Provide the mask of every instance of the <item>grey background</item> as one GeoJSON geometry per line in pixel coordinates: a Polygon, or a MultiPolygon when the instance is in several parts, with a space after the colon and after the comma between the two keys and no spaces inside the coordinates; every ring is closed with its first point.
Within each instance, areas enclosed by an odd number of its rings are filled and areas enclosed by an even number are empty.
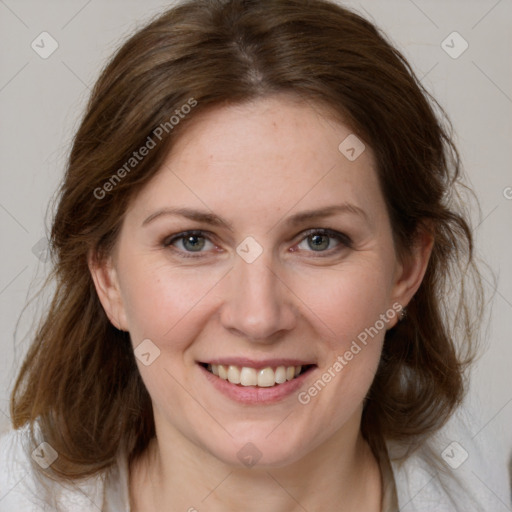
{"type": "MultiPolygon", "coordinates": [[[[0,342],[0,431],[7,428],[9,422],[8,397],[33,324],[49,295],[28,307],[19,324],[15,342],[14,331],[22,309],[44,278],[49,268],[44,259],[45,211],[62,175],[72,136],[77,126],[90,90],[102,66],[122,40],[146,20],[172,3],[163,1],[37,0],[0,0],[1,65],[0,70],[0,222],[2,254],[0,270],[0,322],[2,336],[0,342]],[[31,47],[32,40],[47,30],[60,46],[48,59],[42,59],[31,47]]],[[[423,83],[446,109],[454,125],[466,172],[481,202],[481,216],[474,212],[478,255],[489,264],[499,278],[492,302],[492,314],[482,355],[474,368],[469,402],[476,414],[470,429],[475,437],[483,433],[498,440],[503,450],[496,464],[503,465],[512,452],[512,342],[510,338],[512,310],[512,171],[512,75],[509,56],[512,45],[512,2],[508,0],[449,1],[443,0],[414,0],[372,1],[344,2],[378,24],[407,57],[423,83]],[[448,55],[440,45],[455,30],[468,42],[469,48],[456,59],[448,55]]],[[[461,48],[460,40],[448,39],[454,51],[461,48]]],[[[489,280],[484,283],[488,293],[494,292],[495,286],[489,280]]],[[[485,485],[492,490],[492,482],[485,485]]]]}

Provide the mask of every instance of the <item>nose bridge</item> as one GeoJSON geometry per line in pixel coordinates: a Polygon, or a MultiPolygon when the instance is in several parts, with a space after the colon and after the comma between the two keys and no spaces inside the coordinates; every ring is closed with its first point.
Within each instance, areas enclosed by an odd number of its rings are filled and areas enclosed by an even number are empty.
{"type": "Polygon", "coordinates": [[[238,332],[240,336],[252,341],[269,342],[276,332],[292,329],[294,318],[293,308],[285,287],[278,277],[271,253],[264,252],[252,261],[246,260],[242,257],[238,258],[231,273],[229,298],[223,306],[222,320],[225,327],[238,332]]]}

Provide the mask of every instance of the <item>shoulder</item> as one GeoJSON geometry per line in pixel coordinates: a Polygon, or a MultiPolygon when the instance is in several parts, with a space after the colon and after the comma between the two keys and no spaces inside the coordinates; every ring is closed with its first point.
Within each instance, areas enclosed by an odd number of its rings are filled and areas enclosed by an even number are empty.
{"type": "Polygon", "coordinates": [[[0,460],[2,460],[0,467],[0,512],[12,510],[43,510],[37,494],[37,487],[32,477],[33,470],[26,453],[26,449],[30,442],[29,429],[25,427],[21,429],[9,431],[0,437],[0,460]]]}
{"type": "MultiPolygon", "coordinates": [[[[94,509],[103,510],[103,475],[86,479],[72,485],[58,482],[45,475],[42,469],[50,466],[57,454],[52,448],[42,440],[33,442],[28,425],[16,430],[11,430],[0,437],[0,496],[0,512],[10,512],[14,510],[21,510],[28,512],[56,512],[61,510],[68,512],[88,512],[94,509]]],[[[37,440],[37,426],[35,432],[37,440]]]]}
{"type": "Polygon", "coordinates": [[[499,455],[499,448],[493,439],[482,432],[477,435],[471,433],[470,426],[475,425],[469,412],[465,409],[461,409],[440,432],[428,439],[410,456],[402,460],[398,460],[403,447],[397,443],[387,443],[396,486],[400,510],[404,512],[429,512],[433,510],[440,512],[486,512],[490,510],[497,510],[510,505],[511,493],[505,461],[499,455]]]}

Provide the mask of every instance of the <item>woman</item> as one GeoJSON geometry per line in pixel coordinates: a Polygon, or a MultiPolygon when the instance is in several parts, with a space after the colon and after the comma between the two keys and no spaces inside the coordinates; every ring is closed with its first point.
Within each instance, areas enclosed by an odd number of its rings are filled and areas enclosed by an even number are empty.
{"type": "Polygon", "coordinates": [[[56,287],[54,298],[22,367],[12,395],[13,431],[1,441],[2,456],[9,462],[3,470],[1,511],[33,506],[46,510],[157,511],[161,510],[380,511],[411,510],[485,510],[494,502],[444,464],[445,457],[463,459],[459,447],[440,444],[435,436],[461,403],[464,390],[464,371],[474,352],[473,315],[480,313],[481,295],[468,222],[450,198],[459,180],[458,154],[409,65],[372,24],[346,9],[322,0],[191,1],[169,10],[130,38],[112,59],[97,82],[73,146],[52,229],[56,287]],[[462,284],[455,304],[446,292],[452,281],[462,284]],[[465,294],[471,281],[476,284],[472,302],[465,294]]]}

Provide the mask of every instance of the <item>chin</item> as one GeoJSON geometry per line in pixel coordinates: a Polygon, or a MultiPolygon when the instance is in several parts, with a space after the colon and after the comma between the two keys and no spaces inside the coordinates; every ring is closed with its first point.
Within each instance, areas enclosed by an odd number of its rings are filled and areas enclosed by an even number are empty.
{"type": "Polygon", "coordinates": [[[307,452],[303,439],[294,440],[275,436],[275,439],[271,439],[273,435],[268,433],[272,430],[267,430],[259,435],[255,434],[251,436],[245,435],[236,436],[235,440],[231,440],[223,446],[217,444],[210,446],[210,443],[203,445],[205,449],[214,457],[228,465],[238,468],[255,468],[265,469],[285,467],[301,459],[307,452]]]}

